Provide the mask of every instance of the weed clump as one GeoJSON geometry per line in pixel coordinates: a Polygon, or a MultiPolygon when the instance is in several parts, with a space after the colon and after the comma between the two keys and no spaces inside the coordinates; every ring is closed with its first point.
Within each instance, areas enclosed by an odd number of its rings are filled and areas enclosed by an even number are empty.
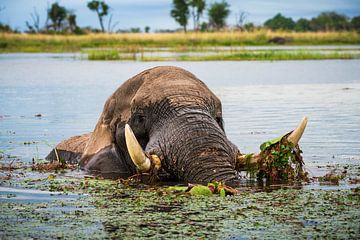
{"type": "Polygon", "coordinates": [[[280,137],[263,143],[260,147],[260,158],[258,164],[259,169],[256,175],[259,180],[265,179],[269,181],[308,181],[308,174],[304,168],[304,163],[303,159],[301,155],[302,152],[299,145],[294,146],[294,144],[288,141],[287,137],[290,133],[280,137]]]}

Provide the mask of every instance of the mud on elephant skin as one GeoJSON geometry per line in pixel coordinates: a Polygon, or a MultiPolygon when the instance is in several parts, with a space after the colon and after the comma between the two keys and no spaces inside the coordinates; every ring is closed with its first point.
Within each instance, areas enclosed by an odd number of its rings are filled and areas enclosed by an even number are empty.
{"type": "MultiPolygon", "coordinates": [[[[100,117],[93,132],[71,138],[62,142],[47,157],[48,161],[61,157],[67,162],[79,162],[81,168],[91,173],[108,178],[126,178],[138,172],[156,172],[157,177],[161,180],[173,180],[196,183],[202,183],[214,180],[234,184],[239,180],[238,167],[244,160],[238,148],[228,140],[224,131],[221,102],[208,88],[204,83],[191,73],[181,68],[166,66],[168,67],[156,67],[142,72],[126,81],[107,99],[100,117]]],[[[256,154],[252,161],[258,160],[256,154]]],[[[299,140],[299,136],[295,136],[295,141],[299,140]]]]}

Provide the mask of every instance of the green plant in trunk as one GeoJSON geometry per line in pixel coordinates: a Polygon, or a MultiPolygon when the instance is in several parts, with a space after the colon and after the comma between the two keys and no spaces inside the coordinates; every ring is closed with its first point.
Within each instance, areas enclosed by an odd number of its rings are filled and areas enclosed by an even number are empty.
{"type": "Polygon", "coordinates": [[[307,173],[303,167],[304,163],[301,154],[302,152],[298,145],[294,146],[294,144],[288,141],[287,138],[290,133],[285,135],[263,143],[260,147],[260,160],[258,163],[259,168],[257,173],[257,177],[259,180],[266,179],[270,181],[294,181],[307,180],[307,173]]]}

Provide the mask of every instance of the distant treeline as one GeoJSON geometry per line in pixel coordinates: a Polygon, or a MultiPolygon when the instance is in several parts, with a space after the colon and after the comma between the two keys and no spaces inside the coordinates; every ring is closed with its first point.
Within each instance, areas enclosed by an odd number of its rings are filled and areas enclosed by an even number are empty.
{"type": "Polygon", "coordinates": [[[295,21],[291,18],[287,18],[279,13],[275,16],[264,23],[264,27],[268,28],[272,30],[285,30],[301,32],[312,31],[349,31],[351,30],[360,31],[360,16],[356,16],[351,19],[344,15],[333,12],[324,12],[315,17],[309,20],[304,18],[301,18],[295,21]]]}
{"type": "MultiPolygon", "coordinates": [[[[345,15],[334,12],[323,12],[311,19],[301,18],[296,21],[289,17],[285,17],[280,13],[276,14],[273,18],[266,20],[263,25],[257,26],[248,20],[248,14],[244,11],[240,11],[236,14],[236,21],[234,25],[229,25],[226,20],[230,14],[230,5],[224,0],[207,5],[206,0],[173,0],[170,15],[181,27],[181,29],[175,29],[155,30],[155,32],[167,32],[188,31],[189,27],[189,22],[192,22],[192,31],[210,32],[231,30],[232,31],[246,31],[250,32],[255,30],[264,29],[287,31],[305,32],[342,31],[355,31],[360,32],[360,15],[350,18],[345,15]],[[207,21],[202,21],[203,17],[207,12],[207,21]]],[[[77,16],[74,12],[61,5],[57,2],[48,5],[46,19],[42,25],[40,22],[40,16],[35,7],[30,15],[30,19],[26,23],[28,33],[44,33],[49,34],[53,33],[72,34],[83,34],[95,32],[129,32],[136,33],[143,32],[147,33],[150,32],[150,27],[146,26],[142,29],[138,27],[127,29],[115,29],[119,22],[113,22],[113,16],[111,12],[111,7],[103,1],[93,0],[86,3],[89,10],[94,12],[99,22],[100,28],[84,27],[79,27],[76,20],[77,16]]],[[[18,30],[12,28],[8,25],[0,23],[0,32],[18,32],[18,30]]],[[[6,9],[0,6],[0,13],[6,9]]]]}

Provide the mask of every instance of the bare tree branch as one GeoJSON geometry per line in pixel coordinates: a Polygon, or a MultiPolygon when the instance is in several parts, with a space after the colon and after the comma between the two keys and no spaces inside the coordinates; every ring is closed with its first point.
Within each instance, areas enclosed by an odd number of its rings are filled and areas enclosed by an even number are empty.
{"type": "Polygon", "coordinates": [[[40,16],[35,7],[34,8],[34,12],[30,14],[31,17],[33,22],[33,26],[36,32],[39,32],[40,30],[40,16]]]}
{"type": "Polygon", "coordinates": [[[111,14],[109,18],[108,25],[108,30],[106,31],[111,32],[113,32],[115,27],[119,24],[119,21],[118,21],[113,24],[112,25],[112,20],[113,14],[111,14]]]}
{"type": "Polygon", "coordinates": [[[248,13],[244,11],[239,11],[239,14],[236,14],[236,27],[242,29],[246,20],[248,16],[248,13]]]}

